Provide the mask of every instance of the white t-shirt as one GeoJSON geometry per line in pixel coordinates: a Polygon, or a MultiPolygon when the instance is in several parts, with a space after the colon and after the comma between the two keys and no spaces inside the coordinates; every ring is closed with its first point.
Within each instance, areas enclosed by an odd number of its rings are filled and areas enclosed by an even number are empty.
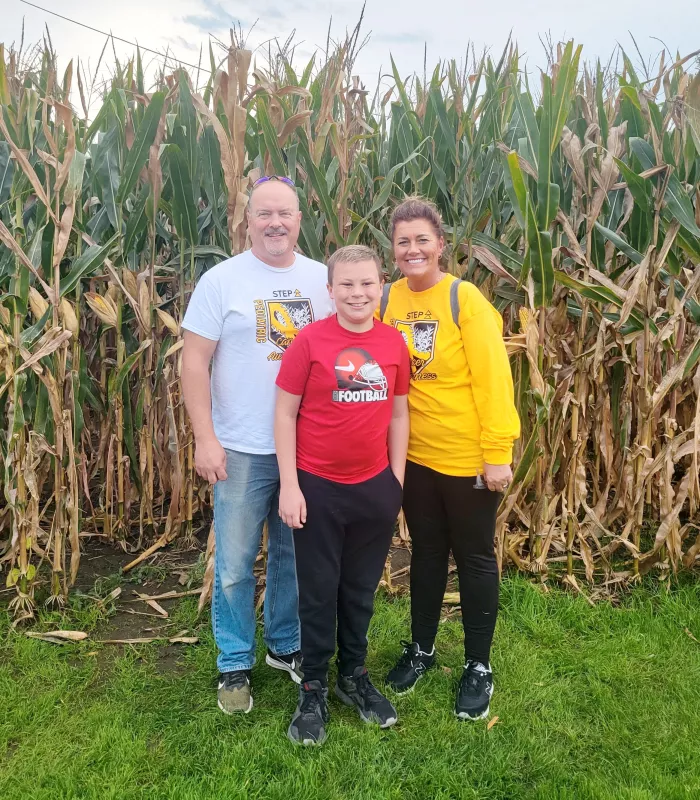
{"type": "Polygon", "coordinates": [[[202,276],[192,295],[182,324],[183,328],[218,343],[214,353],[211,382],[213,424],[216,436],[224,448],[255,454],[274,454],[273,420],[276,388],[275,383],[283,353],[301,328],[314,321],[327,317],[333,311],[327,288],[327,267],[296,253],[293,266],[286,268],[271,267],[260,260],[249,250],[213,267],[202,276]]]}

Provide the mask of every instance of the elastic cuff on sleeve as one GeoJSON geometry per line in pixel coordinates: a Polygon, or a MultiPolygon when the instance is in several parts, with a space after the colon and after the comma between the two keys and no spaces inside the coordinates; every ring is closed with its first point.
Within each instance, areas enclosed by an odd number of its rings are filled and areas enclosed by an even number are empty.
{"type": "Polygon", "coordinates": [[[486,463],[493,465],[511,465],[513,458],[513,448],[511,447],[504,449],[484,449],[484,459],[486,463]]]}

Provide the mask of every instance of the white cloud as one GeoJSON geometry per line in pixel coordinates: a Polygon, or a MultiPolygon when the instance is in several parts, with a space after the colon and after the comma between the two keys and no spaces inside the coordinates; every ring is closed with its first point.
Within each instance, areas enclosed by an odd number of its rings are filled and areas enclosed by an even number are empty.
{"type": "MultiPolygon", "coordinates": [[[[424,50],[427,42],[427,66],[430,71],[439,59],[463,59],[471,42],[478,54],[487,47],[494,56],[499,56],[511,31],[530,73],[547,62],[539,36],[549,31],[554,42],[571,37],[584,46],[584,60],[608,59],[618,43],[622,43],[636,64],[639,60],[627,30],[631,28],[645,58],[654,57],[662,48],[661,39],[667,46],[684,54],[698,47],[697,26],[678,22],[688,18],[688,0],[666,0],[661,14],[658,5],[650,0],[589,0],[583,12],[581,7],[555,0],[540,0],[535,4],[512,0],[490,3],[450,0],[369,0],[362,30],[373,35],[356,62],[356,71],[370,86],[382,66],[386,72],[392,54],[402,75],[423,71],[424,50]]],[[[206,54],[209,33],[228,43],[228,28],[240,24],[253,50],[274,37],[283,42],[295,30],[299,58],[305,63],[315,49],[325,50],[329,20],[332,16],[331,39],[340,40],[358,22],[362,0],[332,0],[283,5],[272,0],[164,0],[122,0],[111,5],[84,0],[45,0],[48,8],[124,38],[189,61],[198,61],[193,55],[203,46],[206,54]]],[[[76,56],[95,65],[105,38],[17,2],[3,9],[3,38],[6,43],[19,40],[23,15],[26,21],[26,41],[33,42],[40,38],[47,22],[62,66],[76,56]]],[[[116,41],[115,46],[120,59],[132,54],[133,49],[116,41]]]]}

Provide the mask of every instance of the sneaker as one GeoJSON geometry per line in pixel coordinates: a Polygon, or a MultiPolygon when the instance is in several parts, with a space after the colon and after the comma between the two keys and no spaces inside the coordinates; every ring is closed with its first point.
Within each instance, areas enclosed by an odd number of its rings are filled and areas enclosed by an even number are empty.
{"type": "Polygon", "coordinates": [[[402,640],[401,644],[405,650],[394,667],[388,674],[386,678],[386,684],[398,694],[403,694],[412,690],[418,680],[422,678],[425,672],[435,664],[435,648],[429,653],[420,650],[418,643],[412,643],[402,640]]]}
{"type": "Polygon", "coordinates": [[[277,655],[268,649],[266,657],[266,664],[271,667],[287,672],[296,684],[300,684],[302,680],[301,661],[301,650],[287,655],[277,655]]]}
{"type": "Polygon", "coordinates": [[[335,691],[338,698],[347,705],[356,707],[361,718],[368,723],[377,723],[382,728],[389,728],[397,722],[398,716],[397,711],[387,698],[376,689],[371,682],[364,666],[358,666],[351,676],[338,675],[335,691]]]}
{"type": "Polygon", "coordinates": [[[237,671],[221,673],[219,677],[217,706],[225,713],[230,715],[241,712],[248,714],[253,706],[253,700],[251,689],[250,670],[241,670],[237,671]]]}
{"type": "Polygon", "coordinates": [[[330,713],[328,707],[328,689],[318,680],[312,680],[301,684],[299,688],[299,699],[297,708],[288,727],[287,736],[293,743],[307,745],[321,745],[327,737],[325,727],[330,719],[330,713]]]}
{"type": "Polygon", "coordinates": [[[490,666],[474,660],[468,660],[464,668],[457,695],[455,706],[455,713],[458,718],[473,721],[487,718],[489,711],[490,700],[494,689],[492,672],[490,666]]]}

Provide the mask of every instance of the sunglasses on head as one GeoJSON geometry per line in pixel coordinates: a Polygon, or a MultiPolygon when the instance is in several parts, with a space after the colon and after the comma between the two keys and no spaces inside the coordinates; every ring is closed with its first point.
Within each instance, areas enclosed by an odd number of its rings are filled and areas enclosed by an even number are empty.
{"type": "Polygon", "coordinates": [[[254,182],[253,187],[254,188],[264,183],[275,180],[282,182],[294,189],[295,189],[295,185],[293,181],[289,178],[285,176],[271,175],[273,176],[263,176],[258,179],[254,182]]]}

